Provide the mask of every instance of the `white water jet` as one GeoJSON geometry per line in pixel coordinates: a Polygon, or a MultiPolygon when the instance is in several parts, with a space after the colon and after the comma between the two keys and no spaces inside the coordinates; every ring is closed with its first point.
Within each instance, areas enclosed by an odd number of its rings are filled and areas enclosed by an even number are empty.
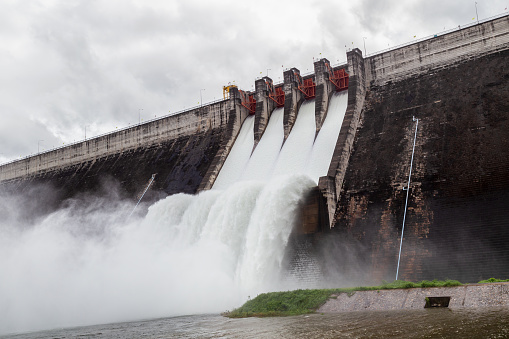
{"type": "Polygon", "coordinates": [[[348,102],[348,98],[347,91],[335,93],[330,100],[327,115],[313,145],[312,150],[305,172],[318,183],[319,177],[326,175],[332,158],[346,110],[348,102]]]}
{"type": "Polygon", "coordinates": [[[315,124],[315,99],[303,102],[298,112],[296,120],[290,134],[285,142],[275,165],[273,176],[278,176],[290,174],[304,174],[309,157],[311,153],[316,131],[315,124]]]}
{"type": "MultiPolygon", "coordinates": [[[[0,333],[82,325],[189,314],[221,312],[241,305],[248,296],[267,291],[289,289],[290,285],[278,278],[286,246],[300,198],[314,183],[304,176],[290,176],[283,180],[278,180],[264,184],[260,182],[240,182],[223,191],[213,190],[204,192],[195,196],[183,194],[170,196],[152,205],[144,218],[131,220],[126,224],[118,205],[110,207],[104,202],[98,205],[93,212],[76,204],[51,214],[40,221],[22,228],[7,222],[0,222],[0,333]]],[[[129,211],[131,205],[122,210],[129,211]]]]}
{"type": "Polygon", "coordinates": [[[242,180],[257,180],[266,181],[271,178],[272,172],[282,146],[284,138],[284,133],[283,118],[284,112],[283,108],[277,108],[272,113],[265,131],[261,139],[255,149],[242,176],[242,180]]]}
{"type": "Polygon", "coordinates": [[[216,189],[224,189],[226,188],[238,180],[242,174],[250,158],[254,143],[254,126],[255,116],[248,116],[244,122],[232,148],[215,181],[213,187],[216,189]]]}
{"type": "Polygon", "coordinates": [[[254,116],[247,118],[213,189],[194,196],[179,193],[153,204],[145,217],[126,221],[124,212],[132,210],[132,205],[114,201],[88,200],[72,200],[64,208],[41,219],[25,223],[21,222],[25,207],[11,198],[0,197],[0,333],[5,333],[198,313],[220,312],[240,305],[247,297],[261,292],[296,288],[295,282],[282,277],[282,262],[300,201],[307,191],[315,185],[318,177],[326,174],[346,107],[346,93],[333,96],[324,125],[315,142],[314,101],[305,102],[302,106],[293,129],[283,148],[283,109],[274,111],[266,130],[252,157],[254,116]],[[240,181],[255,178],[261,181],[240,181]]]}

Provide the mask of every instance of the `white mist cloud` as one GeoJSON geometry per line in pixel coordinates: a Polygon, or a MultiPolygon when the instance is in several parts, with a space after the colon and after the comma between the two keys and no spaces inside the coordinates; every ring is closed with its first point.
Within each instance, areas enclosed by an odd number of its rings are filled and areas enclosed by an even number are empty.
{"type": "Polygon", "coordinates": [[[173,195],[152,205],[146,216],[126,219],[134,205],[120,200],[111,185],[104,190],[112,193],[104,197],[85,195],[66,201],[62,208],[47,215],[30,204],[28,197],[0,195],[0,334],[55,328],[191,314],[216,313],[240,306],[248,296],[267,291],[291,289],[295,282],[280,280],[284,264],[283,259],[288,238],[293,228],[296,212],[303,196],[315,183],[305,176],[290,176],[267,183],[257,182],[243,182],[233,185],[226,191],[210,190],[195,196],[181,194],[173,195]],[[23,218],[23,214],[31,214],[31,218],[23,218]]]}

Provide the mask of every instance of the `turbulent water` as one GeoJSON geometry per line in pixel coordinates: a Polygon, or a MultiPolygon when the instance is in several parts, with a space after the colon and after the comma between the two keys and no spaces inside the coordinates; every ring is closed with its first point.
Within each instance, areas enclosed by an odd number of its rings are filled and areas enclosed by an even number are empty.
{"type": "Polygon", "coordinates": [[[506,307],[456,310],[442,309],[435,309],[355,312],[335,314],[317,314],[289,317],[232,319],[225,318],[218,315],[201,315],[159,319],[155,320],[92,326],[87,327],[63,329],[19,335],[14,337],[18,339],[53,338],[209,338],[272,338],[295,339],[362,338],[399,338],[403,339],[414,338],[447,338],[462,339],[509,338],[509,311],[506,307]]]}
{"type": "MultiPolygon", "coordinates": [[[[55,212],[35,218],[26,218],[25,202],[11,196],[0,196],[0,259],[0,334],[13,332],[190,314],[216,313],[237,307],[249,297],[265,291],[299,288],[298,282],[283,277],[283,259],[298,207],[303,195],[316,184],[319,176],[327,173],[328,162],[324,162],[312,177],[308,171],[310,159],[318,159],[317,155],[331,159],[333,147],[317,147],[322,131],[315,142],[314,105],[312,101],[302,105],[293,131],[283,145],[282,122],[283,110],[274,110],[266,131],[254,153],[252,135],[254,118],[247,119],[213,189],[196,195],[176,194],[159,201],[148,208],[148,213],[127,219],[132,205],[115,198],[101,199],[85,196],[68,201],[65,207],[55,212]]],[[[336,128],[324,128],[328,145],[336,139],[346,106],[346,94],[333,96],[327,118],[336,128]]]]}

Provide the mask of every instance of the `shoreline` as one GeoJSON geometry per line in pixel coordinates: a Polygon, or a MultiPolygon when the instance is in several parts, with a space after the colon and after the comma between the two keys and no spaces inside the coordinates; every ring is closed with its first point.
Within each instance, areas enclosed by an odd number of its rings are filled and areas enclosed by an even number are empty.
{"type": "Polygon", "coordinates": [[[509,307],[509,283],[505,282],[498,283],[466,284],[461,286],[445,287],[433,287],[383,290],[359,291],[350,294],[344,293],[332,294],[330,298],[321,306],[315,311],[318,313],[332,313],[351,312],[369,310],[389,310],[420,309],[425,308],[427,299],[425,298],[438,298],[449,297],[448,306],[442,306],[450,309],[469,308],[492,307],[509,307]]]}
{"type": "Polygon", "coordinates": [[[287,316],[316,313],[337,313],[363,311],[379,311],[417,309],[439,307],[452,309],[492,307],[509,307],[509,281],[489,281],[471,284],[462,284],[456,280],[438,281],[415,282],[397,281],[376,286],[330,289],[317,289],[262,293],[255,298],[249,300],[240,307],[230,311],[225,311],[222,315],[231,318],[287,316]]]}

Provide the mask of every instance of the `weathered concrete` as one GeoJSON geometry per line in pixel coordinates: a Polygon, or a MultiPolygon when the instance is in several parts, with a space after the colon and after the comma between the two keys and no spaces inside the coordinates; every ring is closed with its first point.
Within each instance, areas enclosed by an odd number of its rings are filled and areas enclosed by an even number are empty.
{"type": "Polygon", "coordinates": [[[316,85],[315,112],[316,136],[321,128],[326,117],[330,98],[335,89],[333,84],[329,80],[329,75],[328,66],[330,63],[327,59],[323,58],[314,63],[314,69],[316,85]]]}
{"type": "Polygon", "coordinates": [[[359,291],[355,292],[351,295],[344,293],[335,295],[330,299],[321,307],[316,312],[329,313],[359,311],[364,311],[368,310],[375,311],[379,311],[406,309],[423,309],[426,303],[425,297],[450,297],[450,302],[448,308],[453,309],[469,308],[492,307],[509,307],[509,283],[493,283],[491,284],[480,284],[459,286],[455,287],[433,288],[419,288],[387,290],[359,291]]]}
{"type": "Polygon", "coordinates": [[[157,174],[152,190],[170,194],[182,192],[187,193],[195,193],[216,154],[225,152],[232,143],[245,115],[239,108],[234,98],[188,111],[178,115],[167,117],[66,147],[61,148],[7,164],[0,167],[0,182],[3,188],[19,192],[37,184],[51,184],[58,192],[60,199],[68,198],[78,193],[99,191],[106,181],[120,183],[121,191],[128,197],[135,197],[153,174],[157,174]]]}
{"type": "Polygon", "coordinates": [[[274,101],[269,98],[269,92],[267,87],[267,83],[272,84],[272,79],[268,77],[264,77],[255,81],[255,89],[256,109],[255,113],[254,136],[254,146],[256,147],[262,136],[266,128],[272,112],[276,106],[274,101]]]}
{"type": "MultiPolygon", "coordinates": [[[[471,41],[471,33],[481,34],[476,39],[482,40],[482,32],[488,34],[485,40],[498,39],[501,45],[489,44],[490,55],[482,48],[476,56],[472,50],[457,48],[469,53],[465,58],[455,56],[450,65],[436,64],[426,72],[414,60],[415,74],[407,76],[408,67],[395,78],[394,73],[386,73],[386,78],[370,69],[371,77],[378,76],[366,89],[366,98],[342,185],[336,180],[336,190],[339,202],[332,222],[336,230],[360,242],[365,249],[360,260],[367,263],[372,280],[392,280],[395,276],[406,193],[403,189],[408,177],[415,124],[411,117],[420,118],[399,278],[409,280],[454,278],[464,282],[471,282],[489,278],[509,276],[509,211],[505,205],[509,198],[509,105],[506,97],[509,92],[509,43],[497,38],[507,36],[504,32],[490,32],[489,27],[501,27],[508,32],[507,17],[449,36],[434,38],[440,41],[465,36],[471,41]]],[[[417,48],[413,45],[406,48],[411,52],[417,48]]],[[[431,40],[428,46],[436,46],[431,40]]],[[[393,53],[407,53],[402,50],[393,53]]]]}
{"type": "Polygon", "coordinates": [[[349,160],[362,109],[364,104],[365,94],[366,93],[364,64],[362,56],[362,52],[357,48],[347,53],[348,63],[349,82],[348,95],[348,104],[347,108],[327,175],[319,179],[319,187],[322,193],[327,200],[327,207],[331,226],[333,226],[335,212],[337,208],[338,196],[341,191],[346,170],[349,160]]]}
{"type": "Polygon", "coordinates": [[[284,118],[283,116],[284,132],[284,142],[287,139],[295,122],[297,116],[298,110],[300,106],[304,100],[304,96],[298,89],[298,82],[297,77],[300,77],[300,72],[297,68],[292,68],[284,72],[284,84],[283,88],[285,93],[284,118]]]}
{"type": "Polygon", "coordinates": [[[505,16],[498,19],[479,24],[407,46],[375,55],[366,59],[366,82],[371,85],[380,86],[388,82],[407,77],[428,73],[432,69],[438,69],[446,67],[482,56],[504,50],[509,42],[509,17],[505,16]]]}
{"type": "MultiPolygon", "coordinates": [[[[420,120],[402,258],[401,279],[414,280],[452,277],[467,282],[495,276],[509,276],[509,216],[505,203],[509,198],[509,105],[506,100],[509,89],[509,15],[491,21],[365,58],[357,48],[347,53],[347,71],[350,77],[347,109],[327,175],[319,179],[319,194],[309,206],[302,229],[304,234],[319,228],[324,220],[328,220],[333,230],[358,243],[364,250],[356,260],[367,263],[371,276],[366,280],[394,279],[405,192],[413,134],[413,115],[420,120]],[[317,205],[324,210],[312,211],[317,205]]],[[[98,190],[104,180],[115,179],[130,198],[146,185],[152,174],[157,173],[153,190],[169,194],[181,192],[194,193],[212,186],[235,140],[241,125],[248,113],[241,104],[238,91],[232,90],[230,99],[199,108],[4,165],[0,167],[0,185],[15,190],[23,190],[37,183],[50,183],[61,190],[61,197],[69,197],[78,192],[98,190]]],[[[284,140],[291,132],[304,96],[298,89],[299,69],[284,71],[284,140]]],[[[316,61],[313,77],[317,85],[315,114],[318,132],[325,117],[331,90],[325,69],[326,59],[316,61]]],[[[255,139],[261,139],[274,104],[268,97],[264,78],[256,82],[255,139]]]]}
{"type": "Polygon", "coordinates": [[[230,96],[231,110],[229,115],[232,117],[228,122],[224,137],[218,150],[204,177],[197,190],[200,191],[211,189],[232,147],[239,132],[243,122],[249,114],[246,108],[242,106],[239,92],[237,88],[232,88],[230,91],[230,96]]]}

